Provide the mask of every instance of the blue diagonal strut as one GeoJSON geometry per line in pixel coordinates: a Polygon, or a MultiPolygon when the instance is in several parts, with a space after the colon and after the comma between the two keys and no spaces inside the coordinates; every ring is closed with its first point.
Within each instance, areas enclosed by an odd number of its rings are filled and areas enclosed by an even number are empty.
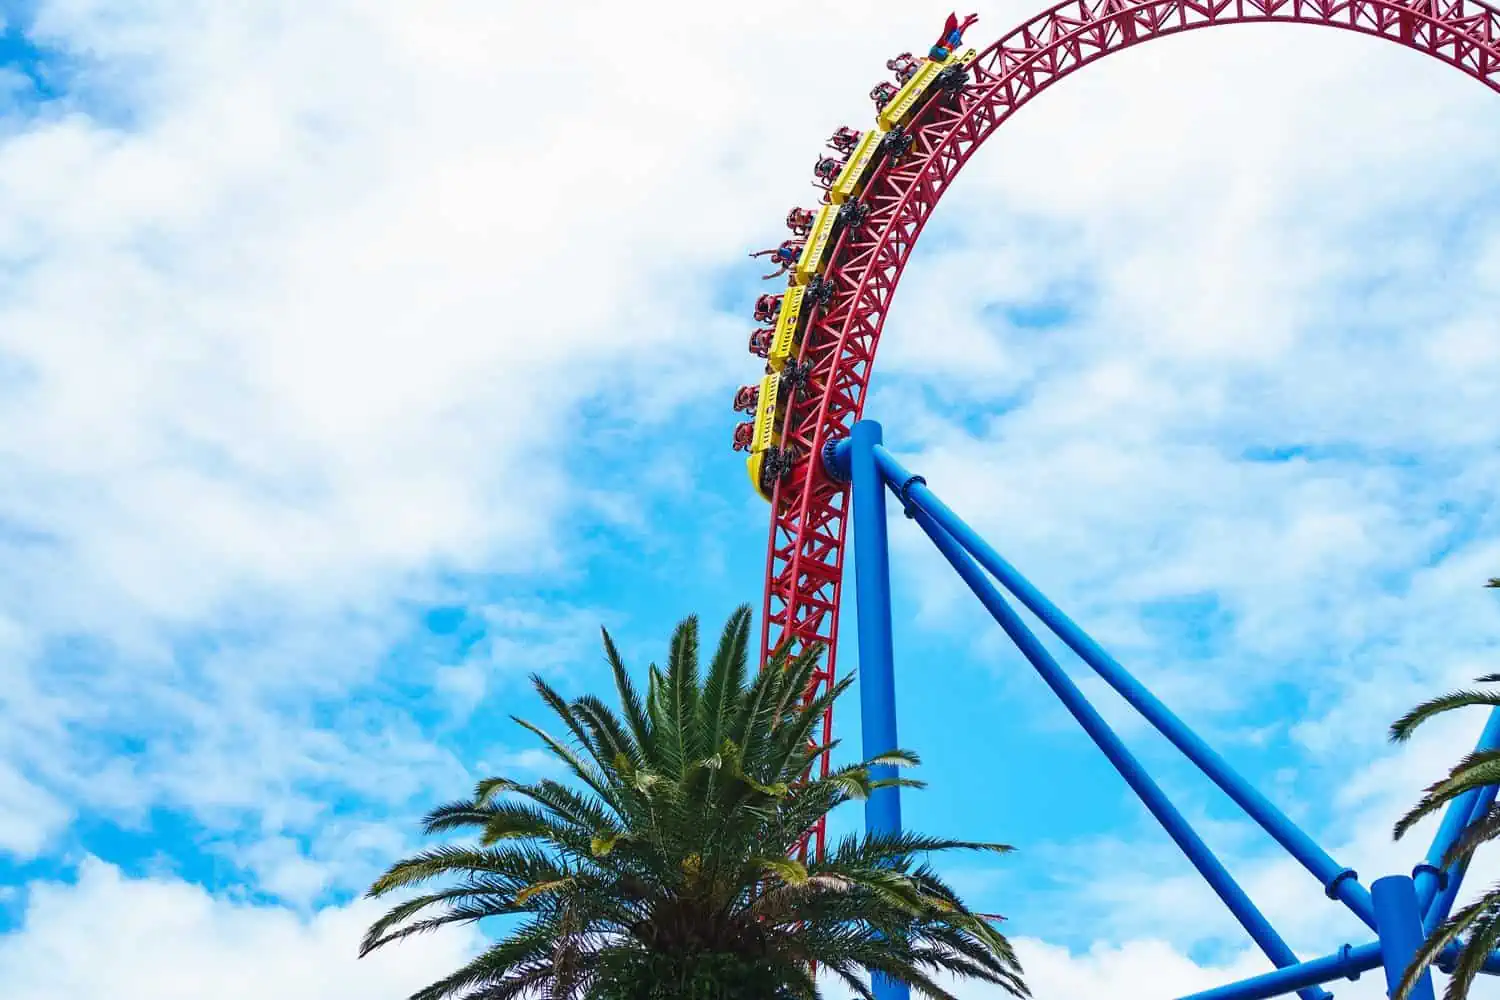
{"type": "Polygon", "coordinates": [[[1241,775],[1088,635],[1049,600],[928,489],[924,481],[910,473],[882,447],[876,447],[876,458],[884,475],[908,505],[922,510],[954,538],[987,570],[1176,747],[1320,881],[1329,897],[1341,900],[1366,926],[1375,929],[1374,913],[1369,893],[1359,882],[1356,873],[1336,861],[1241,775]]]}
{"type": "MultiPolygon", "coordinates": [[[[1424,861],[1413,872],[1419,909],[1423,916],[1424,929],[1430,932],[1445,921],[1450,913],[1466,871],[1466,865],[1457,862],[1445,869],[1441,866],[1445,855],[1457,842],[1468,825],[1483,818],[1495,801],[1497,786],[1490,785],[1467,792],[1451,801],[1424,861]]],[[[1476,746],[1476,753],[1500,747],[1500,709],[1493,709],[1476,746]]]]}
{"type": "MultiPolygon", "coordinates": [[[[963,548],[921,508],[913,505],[908,511],[1062,702],[1254,940],[1279,969],[1297,965],[1297,957],[1201,838],[1059,665],[963,548]]],[[[1315,985],[1298,990],[1301,1000],[1331,1000],[1331,995],[1315,985]]]]}
{"type": "MultiPolygon", "coordinates": [[[[1256,789],[928,489],[882,447],[879,425],[866,420],[856,425],[857,449],[850,440],[829,443],[821,457],[831,477],[854,482],[857,588],[875,587],[874,600],[860,600],[861,659],[867,633],[885,637],[869,651],[877,664],[884,664],[878,741],[894,739],[894,694],[890,684],[889,630],[866,622],[867,609],[889,608],[888,554],[882,504],[861,501],[860,494],[883,483],[899,496],[908,516],[915,520],[1270,959],[1278,970],[1193,995],[1180,1000],[1260,1000],[1296,991],[1306,1000],[1327,1000],[1320,984],[1384,966],[1388,977],[1397,974],[1421,937],[1447,918],[1465,870],[1460,863],[1442,870],[1443,857],[1471,823],[1486,815],[1497,798],[1495,785],[1472,791],[1452,802],[1424,862],[1408,876],[1382,878],[1377,902],[1351,869],[1343,867],[1256,789]],[[1318,880],[1330,898],[1338,900],[1380,936],[1380,940],[1300,963],[1270,924],[1008,602],[994,581],[1004,586],[1318,880]],[[857,572],[867,559],[873,572],[857,572]]],[[[1500,749],[1500,709],[1494,710],[1479,742],[1479,750],[1500,749]]],[[[1435,964],[1448,970],[1457,956],[1458,944],[1448,945],[1435,964]]],[[[1499,951],[1484,964],[1485,973],[1500,974],[1499,951]]],[[[1430,983],[1412,995],[1431,996],[1430,983]]]]}

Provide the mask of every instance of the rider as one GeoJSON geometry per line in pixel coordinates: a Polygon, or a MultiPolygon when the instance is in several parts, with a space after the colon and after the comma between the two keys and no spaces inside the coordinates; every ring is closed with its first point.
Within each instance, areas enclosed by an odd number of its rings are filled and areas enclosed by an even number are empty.
{"type": "Polygon", "coordinates": [[[748,349],[750,353],[761,358],[767,358],[776,332],[775,327],[767,327],[754,330],[749,336],[748,349]]]}
{"type": "Polygon", "coordinates": [[[816,185],[825,189],[830,189],[846,162],[833,157],[820,157],[815,164],[814,172],[816,185]]]}
{"type": "Polygon", "coordinates": [[[764,275],[762,279],[771,279],[785,274],[789,269],[795,265],[805,243],[803,240],[790,239],[785,241],[778,247],[774,249],[756,252],[748,255],[752,258],[771,256],[780,269],[770,274],[764,275]]]}
{"type": "Polygon", "coordinates": [[[759,384],[754,384],[740,386],[734,397],[733,409],[738,412],[753,413],[756,409],[759,397],[759,384]]]}
{"type": "Polygon", "coordinates": [[[886,65],[888,69],[894,72],[898,83],[904,85],[917,73],[920,67],[920,62],[909,52],[905,52],[887,61],[886,65]]]}
{"type": "Polygon", "coordinates": [[[877,112],[882,111],[898,93],[897,88],[888,82],[882,81],[869,94],[870,98],[876,105],[877,112]]]}
{"type": "Polygon", "coordinates": [[[862,133],[847,126],[840,126],[828,140],[827,145],[837,151],[846,155],[851,153],[860,140],[862,133]]]}
{"type": "Polygon", "coordinates": [[[768,293],[759,296],[755,304],[754,317],[755,321],[761,323],[775,323],[778,319],[782,303],[782,295],[768,293]]]}
{"type": "Polygon", "coordinates": [[[967,29],[978,20],[978,14],[969,14],[961,24],[953,11],[948,17],[941,35],[930,51],[929,56],[933,61],[940,62],[945,61],[962,42],[962,36],[967,29]]]}
{"type": "Polygon", "coordinates": [[[812,210],[795,207],[789,211],[785,221],[787,226],[796,236],[805,236],[809,234],[816,217],[812,210]]]}

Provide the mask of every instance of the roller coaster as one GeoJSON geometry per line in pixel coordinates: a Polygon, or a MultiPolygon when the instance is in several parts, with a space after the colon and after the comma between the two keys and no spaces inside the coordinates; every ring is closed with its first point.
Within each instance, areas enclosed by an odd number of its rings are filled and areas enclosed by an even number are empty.
{"type": "MultiPolygon", "coordinates": [[[[1042,12],[983,49],[963,48],[963,36],[978,18],[951,16],[924,58],[904,52],[885,63],[894,76],[871,89],[876,118],[867,130],[840,126],[814,164],[813,185],[823,193],[817,209],[795,207],[785,217],[793,238],[751,257],[771,257],[787,288],[756,300],[749,352],[765,362],[763,376],[735,392],[734,409],[751,417],[734,428],[733,449],[745,452],[751,486],[771,507],[763,602],[762,662],[778,649],[820,645],[827,653],[807,697],[816,697],[834,677],[847,529],[854,523],[863,752],[869,757],[897,745],[885,496],[889,490],[957,572],[1270,960],[1274,970],[1181,1000],[1256,1000],[1295,992],[1304,1000],[1331,998],[1323,984],[1383,967],[1391,996],[1421,940],[1451,912],[1464,871],[1440,866],[1447,849],[1496,799],[1493,786],[1454,801],[1430,849],[1411,874],[1378,878],[1368,889],[1244,779],[963,521],[883,447],[879,425],[861,419],[882,328],[906,262],[942,194],[986,139],[1033,97],[1082,67],[1139,43],[1216,25],[1263,23],[1322,25],[1384,39],[1431,56],[1500,92],[1500,10],[1478,0],[1069,0],[1042,12]],[[1201,770],[1377,937],[1307,961],[1297,956],[1009,604],[1003,586],[1201,770]]],[[[900,829],[899,792],[884,788],[867,802],[866,826],[874,832],[900,829]]],[[[1480,749],[1500,748],[1499,710],[1480,737],[1480,749]]],[[[875,977],[878,1000],[905,998],[904,988],[875,977]]],[[[822,826],[810,831],[803,851],[820,856],[826,847],[822,826]]],[[[1433,1000],[1432,980],[1425,973],[1410,992],[1411,1000],[1433,1000]]],[[[1456,946],[1449,946],[1436,965],[1452,972],[1456,946]]],[[[822,723],[825,742],[835,727],[831,708],[822,723]]],[[[1500,975],[1499,953],[1481,971],[1500,975]]]]}

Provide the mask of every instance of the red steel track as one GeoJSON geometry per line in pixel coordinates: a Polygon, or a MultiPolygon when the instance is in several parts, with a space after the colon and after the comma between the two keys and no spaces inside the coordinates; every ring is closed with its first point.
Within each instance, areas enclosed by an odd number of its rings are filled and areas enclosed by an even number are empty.
{"type": "MultiPolygon", "coordinates": [[[[1227,0],[1071,0],[1038,15],[983,51],[971,65],[971,82],[955,97],[935,96],[906,128],[915,137],[910,153],[894,164],[882,161],[861,197],[869,212],[863,226],[843,232],[826,268],[835,296],[809,319],[799,360],[811,364],[807,393],[789,404],[782,440],[806,456],[774,490],[764,598],[762,645],[765,656],[786,641],[795,649],[817,642],[826,648],[826,660],[808,697],[816,695],[834,676],[849,488],[826,477],[819,457],[826,442],[846,436],[861,413],[880,333],[900,276],[921,231],[944,191],[979,146],[1022,105],[1052,84],[1101,57],[1144,41],[1220,24],[1285,22],[1325,25],[1379,37],[1428,54],[1500,91],[1500,10],[1474,0],[1343,0],[1339,2],[1227,0]]],[[[812,833],[815,854],[823,854],[825,833],[821,826],[812,833]]],[[[824,740],[832,736],[832,711],[824,719],[824,740]]]]}

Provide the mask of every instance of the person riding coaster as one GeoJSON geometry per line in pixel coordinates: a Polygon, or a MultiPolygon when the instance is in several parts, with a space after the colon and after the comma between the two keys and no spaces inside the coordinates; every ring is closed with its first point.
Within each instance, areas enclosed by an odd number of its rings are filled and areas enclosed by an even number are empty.
{"type": "Polygon", "coordinates": [[[883,110],[898,93],[898,89],[891,83],[883,81],[872,89],[868,97],[876,104],[877,113],[883,110]]]}
{"type": "Polygon", "coordinates": [[[941,35],[930,51],[929,58],[936,62],[945,61],[961,45],[964,32],[978,20],[978,14],[969,14],[961,24],[953,11],[948,17],[941,35]]]}
{"type": "Polygon", "coordinates": [[[795,265],[805,244],[804,240],[791,239],[784,241],[778,248],[751,253],[749,257],[753,258],[771,256],[780,269],[762,277],[767,280],[783,275],[795,265]]]}
{"type": "Polygon", "coordinates": [[[814,184],[826,191],[830,189],[847,161],[832,157],[822,157],[815,163],[814,172],[814,184]]]}
{"type": "Polygon", "coordinates": [[[758,384],[741,385],[734,394],[733,411],[753,414],[757,408],[760,388],[758,384]]]}
{"type": "Polygon", "coordinates": [[[755,329],[749,336],[748,349],[750,353],[764,359],[768,357],[770,349],[773,343],[776,331],[774,327],[755,329]]]}
{"type": "Polygon", "coordinates": [[[797,207],[789,211],[786,218],[786,226],[797,236],[807,236],[810,232],[816,216],[814,211],[797,207]]]}
{"type": "Polygon", "coordinates": [[[828,146],[840,153],[847,155],[851,153],[858,143],[862,135],[861,131],[845,126],[841,126],[833,134],[827,142],[828,146]]]}
{"type": "Polygon", "coordinates": [[[754,320],[759,323],[774,324],[779,317],[782,301],[782,295],[768,293],[759,296],[755,304],[754,313],[754,320]]]}
{"type": "Polygon", "coordinates": [[[739,423],[734,427],[732,447],[734,451],[750,451],[754,438],[754,423],[749,421],[739,423]]]}
{"type": "Polygon", "coordinates": [[[917,59],[909,52],[904,52],[886,62],[886,67],[894,73],[898,84],[905,85],[920,69],[921,61],[917,59]]]}

